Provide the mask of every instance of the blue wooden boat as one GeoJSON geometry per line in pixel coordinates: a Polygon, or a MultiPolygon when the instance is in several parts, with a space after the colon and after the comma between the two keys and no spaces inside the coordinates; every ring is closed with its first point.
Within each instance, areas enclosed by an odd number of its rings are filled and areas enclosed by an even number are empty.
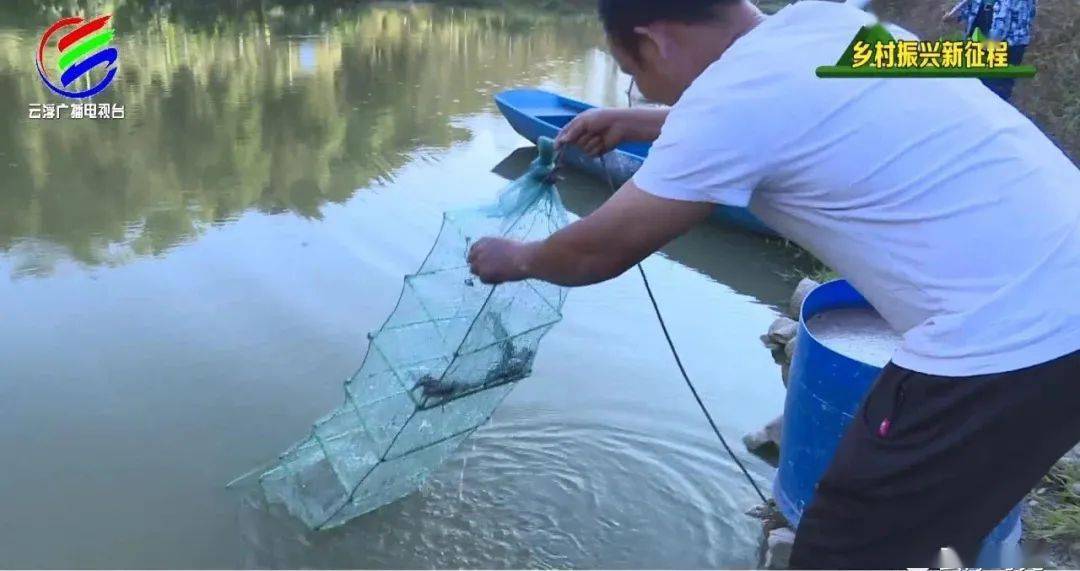
{"type": "MultiPolygon", "coordinates": [[[[594,106],[546,91],[534,89],[518,89],[501,92],[494,97],[497,106],[515,130],[534,144],[542,136],[554,138],[563,127],[579,114],[594,106]]],[[[566,148],[563,153],[564,162],[605,180],[609,177],[617,188],[632,178],[647,156],[652,143],[630,142],[621,145],[601,159],[590,157],[576,148],[566,148]]],[[[714,220],[743,229],[771,236],[777,234],[744,207],[717,205],[712,216],[714,220]]]]}

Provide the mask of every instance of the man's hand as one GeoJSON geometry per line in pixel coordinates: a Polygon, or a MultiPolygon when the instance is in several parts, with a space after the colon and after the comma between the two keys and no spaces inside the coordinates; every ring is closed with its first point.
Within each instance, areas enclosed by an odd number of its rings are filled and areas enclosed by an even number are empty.
{"type": "Polygon", "coordinates": [[[471,247],[468,257],[471,271],[485,284],[492,285],[522,280],[528,277],[524,261],[526,244],[501,238],[482,238],[471,247]]]}
{"type": "Polygon", "coordinates": [[[483,238],[471,248],[468,259],[471,269],[484,283],[495,284],[526,279],[538,279],[559,285],[573,287],[594,284],[616,277],[670,241],[707,217],[714,207],[710,204],[667,199],[654,196],[641,190],[632,181],[627,183],[610,199],[595,212],[557,232],[544,241],[524,243],[498,238],[483,238]]]}
{"type": "Polygon", "coordinates": [[[622,143],[628,141],[654,141],[659,135],[668,113],[668,109],[611,109],[595,108],[582,112],[563,128],[556,139],[556,145],[559,149],[565,145],[577,146],[590,156],[598,156],[609,152],[622,143]]]}
{"type": "Polygon", "coordinates": [[[591,156],[597,156],[609,152],[622,142],[626,133],[626,126],[620,110],[596,108],[585,111],[578,115],[562,129],[556,139],[556,146],[560,148],[564,145],[573,145],[579,147],[587,154],[591,156]]]}

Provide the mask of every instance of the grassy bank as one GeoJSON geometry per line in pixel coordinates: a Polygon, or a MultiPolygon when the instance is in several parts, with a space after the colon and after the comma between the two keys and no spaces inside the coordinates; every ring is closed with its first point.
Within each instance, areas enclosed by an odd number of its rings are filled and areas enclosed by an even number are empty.
{"type": "Polygon", "coordinates": [[[1026,540],[1037,550],[1042,551],[1052,564],[1067,569],[1080,568],[1080,461],[1067,458],[1054,467],[1028,498],[1029,511],[1026,520],[1026,540]]]}

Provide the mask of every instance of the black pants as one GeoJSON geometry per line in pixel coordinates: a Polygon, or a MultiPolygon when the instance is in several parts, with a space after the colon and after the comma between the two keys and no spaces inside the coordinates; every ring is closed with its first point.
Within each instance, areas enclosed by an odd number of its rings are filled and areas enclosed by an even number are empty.
{"type": "MultiPolygon", "coordinates": [[[[1014,78],[985,78],[981,80],[984,85],[1004,100],[1009,102],[1017,79],[1014,78]]],[[[1010,45],[1008,48],[1008,61],[1009,65],[1021,65],[1027,45],[1010,45]]]]}
{"type": "Polygon", "coordinates": [[[878,569],[935,566],[940,547],[954,547],[966,565],[973,565],[982,540],[1037,483],[1061,457],[1080,441],[1080,352],[1047,363],[1015,372],[957,379],[920,374],[888,364],[863,404],[858,417],[852,422],[799,525],[791,561],[791,568],[878,569]]]}
{"type": "MultiPolygon", "coordinates": [[[[967,37],[970,38],[975,29],[980,30],[984,37],[990,37],[990,29],[992,25],[994,8],[993,3],[983,3],[972,26],[968,31],[967,37]]],[[[987,78],[981,80],[985,86],[1006,101],[1010,101],[1016,78],[987,78]]],[[[1027,45],[1008,45],[1008,65],[1021,65],[1027,45]]]]}

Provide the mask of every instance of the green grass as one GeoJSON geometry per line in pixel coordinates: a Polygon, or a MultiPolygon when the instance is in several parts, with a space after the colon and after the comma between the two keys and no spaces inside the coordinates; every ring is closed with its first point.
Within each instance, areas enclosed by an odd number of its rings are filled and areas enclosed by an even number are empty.
{"type": "Polygon", "coordinates": [[[1033,511],[1029,522],[1032,534],[1039,539],[1071,542],[1080,540],[1080,497],[1075,486],[1080,482],[1080,463],[1070,462],[1061,462],[1053,468],[1044,480],[1036,496],[1039,500],[1038,506],[1033,511]]]}
{"type": "Polygon", "coordinates": [[[818,282],[823,283],[838,279],[841,277],[836,271],[819,262],[820,267],[803,276],[818,282]]]}
{"type": "Polygon", "coordinates": [[[781,279],[792,282],[797,282],[804,278],[809,278],[822,284],[842,277],[828,266],[819,260],[812,254],[793,242],[782,238],[769,238],[765,242],[777,245],[787,250],[792,254],[793,262],[791,269],[780,274],[781,279]]]}

